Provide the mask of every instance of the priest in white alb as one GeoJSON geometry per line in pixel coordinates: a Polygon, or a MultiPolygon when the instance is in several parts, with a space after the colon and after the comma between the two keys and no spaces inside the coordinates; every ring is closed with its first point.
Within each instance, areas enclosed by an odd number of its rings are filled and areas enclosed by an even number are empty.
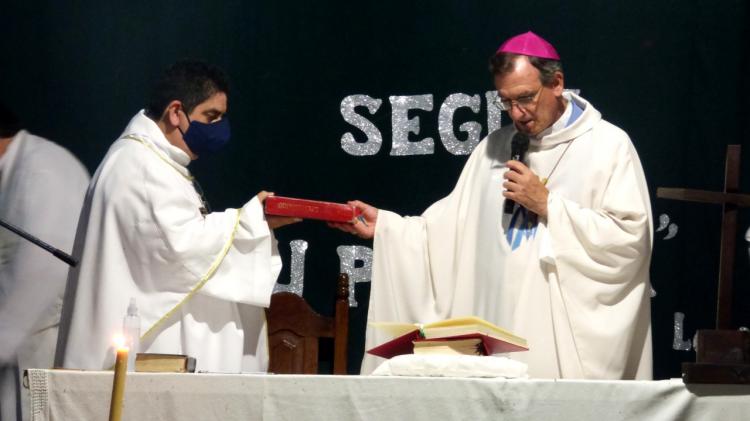
{"type": "MultiPolygon", "coordinates": [[[[453,317],[476,315],[528,339],[529,351],[509,355],[527,364],[531,378],[650,379],[652,374],[649,267],[652,244],[652,226],[649,196],[641,162],[626,132],[605,121],[593,105],[578,95],[565,91],[560,57],[551,44],[529,31],[505,41],[490,61],[498,97],[495,105],[507,112],[514,123],[493,132],[477,146],[469,158],[453,191],[417,217],[404,217],[357,201],[351,202],[363,210],[366,224],[358,221],[336,227],[374,241],[374,256],[368,321],[428,322],[453,317]],[[527,150],[512,150],[526,143],[527,150]]],[[[369,348],[390,339],[369,330],[365,344],[369,348]]],[[[367,354],[361,371],[371,372],[379,361],[367,354]]]]}
{"type": "Polygon", "coordinates": [[[268,361],[264,313],[281,266],[272,229],[291,222],[289,218],[264,218],[262,203],[268,193],[262,192],[237,209],[211,212],[196,187],[188,166],[192,159],[217,151],[230,139],[229,123],[226,117],[228,88],[225,77],[219,68],[201,62],[181,61],[168,68],[154,88],[147,108],[134,116],[118,140],[113,143],[96,172],[89,189],[77,233],[74,254],[81,260],[78,268],[70,272],[63,311],[63,322],[55,360],[66,368],[107,369],[114,363],[113,336],[121,331],[130,299],[135,298],[141,321],[141,352],[183,354],[196,357],[196,370],[219,372],[264,371],[268,361]]]}
{"type": "MultiPolygon", "coordinates": [[[[0,421],[29,420],[28,394],[21,384],[23,370],[30,368],[52,368],[68,265],[45,250],[4,228],[0,228],[0,421]]],[[[78,219],[89,179],[88,171],[69,151],[52,142],[21,129],[20,121],[10,109],[0,103],[0,219],[21,229],[63,251],[69,252],[72,247],[78,219]]]]}

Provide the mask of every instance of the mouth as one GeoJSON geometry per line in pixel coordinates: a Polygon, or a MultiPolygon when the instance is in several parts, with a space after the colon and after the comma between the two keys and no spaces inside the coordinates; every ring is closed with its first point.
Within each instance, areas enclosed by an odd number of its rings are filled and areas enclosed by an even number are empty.
{"type": "Polygon", "coordinates": [[[515,124],[516,127],[519,131],[527,133],[531,131],[533,127],[533,120],[528,120],[526,121],[516,121],[515,124]]]}

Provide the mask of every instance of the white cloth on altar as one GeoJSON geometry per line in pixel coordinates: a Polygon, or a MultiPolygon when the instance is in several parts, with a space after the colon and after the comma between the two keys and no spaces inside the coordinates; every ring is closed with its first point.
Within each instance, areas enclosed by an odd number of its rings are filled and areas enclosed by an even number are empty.
{"type": "MultiPolygon", "coordinates": [[[[68,266],[48,252],[4,228],[0,228],[0,390],[0,421],[15,420],[17,395],[20,390],[19,379],[23,370],[29,368],[48,368],[52,366],[68,266]]],[[[0,160],[0,218],[63,251],[69,252],[72,247],[77,223],[89,179],[88,171],[70,152],[55,143],[21,130],[14,136],[0,160]]]]}
{"type": "Polygon", "coordinates": [[[121,137],[112,145],[96,173],[86,198],[74,250],[81,262],[78,268],[70,273],[63,311],[63,321],[56,360],[69,368],[104,369],[111,367],[114,361],[112,337],[120,331],[130,298],[136,298],[141,320],[141,352],[184,354],[195,357],[197,370],[220,372],[265,371],[268,355],[264,309],[270,302],[270,296],[281,266],[275,239],[267,224],[259,200],[254,197],[241,208],[201,215],[200,209],[203,205],[187,168],[190,159],[182,150],[170,144],[156,124],[141,111],[131,121],[121,137]]]}
{"type": "MultiPolygon", "coordinates": [[[[524,229],[522,214],[503,215],[502,184],[515,127],[509,125],[490,134],[471,154],[453,191],[418,217],[402,217],[386,210],[379,210],[374,243],[374,256],[368,321],[427,322],[474,314],[528,339],[530,351],[510,354],[512,358],[528,364],[531,378],[647,379],[652,376],[649,286],[649,267],[652,239],[651,209],[646,183],[638,156],[626,133],[602,119],[600,113],[581,97],[566,93],[584,111],[573,124],[531,141],[526,161],[533,172],[549,180],[548,218],[524,229]]],[[[366,342],[367,349],[390,339],[369,327],[366,342]]],[[[371,372],[381,359],[367,354],[363,362],[362,373],[371,372]]]]}
{"type": "MultiPolygon", "coordinates": [[[[745,420],[750,412],[750,385],[685,385],[681,379],[654,381],[609,381],[532,379],[298,375],[196,374],[174,373],[135,373],[127,378],[124,420],[182,421],[187,420],[214,421],[280,420],[308,421],[395,420],[422,421],[447,420],[502,420],[607,421],[632,420],[684,421],[745,420]]],[[[107,420],[113,373],[71,370],[33,370],[28,374],[36,421],[83,420],[107,420]]]]}
{"type": "Polygon", "coordinates": [[[518,361],[502,356],[455,355],[447,354],[403,354],[391,358],[383,362],[373,371],[372,375],[393,376],[439,377],[480,377],[527,378],[527,365],[518,361]]]}

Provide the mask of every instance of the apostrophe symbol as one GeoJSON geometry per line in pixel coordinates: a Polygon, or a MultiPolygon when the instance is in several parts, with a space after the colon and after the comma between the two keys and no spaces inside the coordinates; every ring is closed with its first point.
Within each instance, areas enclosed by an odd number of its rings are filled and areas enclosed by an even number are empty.
{"type": "Polygon", "coordinates": [[[659,217],[659,225],[655,232],[660,232],[666,229],[668,234],[662,239],[667,240],[674,238],[678,232],[678,225],[674,223],[670,223],[670,217],[666,214],[661,214],[659,217]]]}

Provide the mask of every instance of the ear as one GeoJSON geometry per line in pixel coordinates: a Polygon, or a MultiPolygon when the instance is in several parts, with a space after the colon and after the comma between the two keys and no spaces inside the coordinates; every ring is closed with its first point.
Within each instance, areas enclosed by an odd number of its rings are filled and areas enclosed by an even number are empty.
{"type": "Polygon", "coordinates": [[[162,117],[165,123],[167,123],[172,126],[178,127],[180,122],[180,115],[182,112],[182,106],[181,102],[177,100],[172,100],[167,106],[162,117]]]}
{"type": "Polygon", "coordinates": [[[564,89],[564,76],[562,72],[558,71],[554,74],[552,85],[552,89],[556,97],[561,97],[564,89]]]}

